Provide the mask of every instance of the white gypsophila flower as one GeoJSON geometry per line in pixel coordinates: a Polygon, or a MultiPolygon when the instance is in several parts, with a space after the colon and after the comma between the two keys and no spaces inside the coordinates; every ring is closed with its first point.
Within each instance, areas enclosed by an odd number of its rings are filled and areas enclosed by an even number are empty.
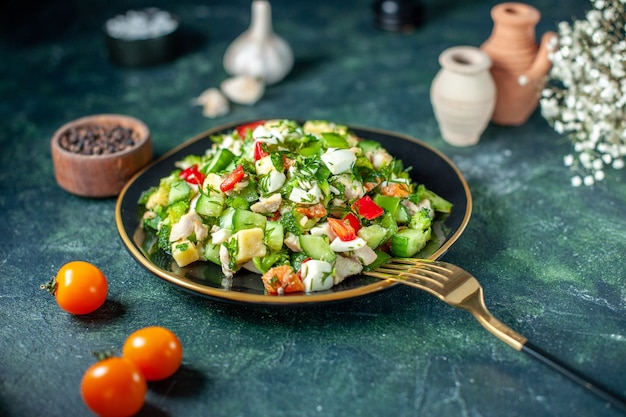
{"type": "Polygon", "coordinates": [[[572,186],[590,186],[605,179],[607,168],[624,169],[626,153],[626,0],[589,0],[592,7],[585,15],[584,19],[558,23],[558,44],[553,46],[550,56],[552,64],[548,83],[540,96],[541,114],[557,133],[567,135],[573,146],[573,153],[565,156],[562,162],[574,172],[571,181],[572,186]]]}

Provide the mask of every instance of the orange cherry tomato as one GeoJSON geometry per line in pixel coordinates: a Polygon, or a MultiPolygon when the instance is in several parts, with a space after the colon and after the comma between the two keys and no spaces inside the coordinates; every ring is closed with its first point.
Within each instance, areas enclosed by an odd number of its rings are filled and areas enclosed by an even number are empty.
{"type": "Polygon", "coordinates": [[[61,267],[53,281],[50,289],[53,293],[60,308],[72,314],[79,315],[91,313],[103,305],[107,296],[108,286],[107,281],[103,273],[95,266],[87,262],[79,261],[72,261],[61,267]]]}
{"type": "Polygon", "coordinates": [[[181,365],[183,353],[181,342],[173,332],[165,328],[157,326],[151,326],[133,332],[126,340],[123,346],[122,356],[134,362],[148,381],[162,380],[174,374],[181,365]]]}
{"type": "Polygon", "coordinates": [[[88,368],[83,377],[80,386],[82,398],[89,409],[101,417],[126,417],[134,415],[141,409],[144,403],[147,390],[147,383],[137,366],[130,360],[120,357],[111,357],[95,364],[88,368]]]}

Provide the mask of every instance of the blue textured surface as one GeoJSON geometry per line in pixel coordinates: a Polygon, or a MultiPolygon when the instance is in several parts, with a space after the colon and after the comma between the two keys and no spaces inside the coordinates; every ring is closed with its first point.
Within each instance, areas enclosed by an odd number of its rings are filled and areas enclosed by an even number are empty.
{"type": "MultiPolygon", "coordinates": [[[[182,56],[170,64],[148,69],[122,69],[107,60],[101,29],[102,21],[116,13],[148,4],[136,1],[49,2],[36,7],[28,0],[0,5],[0,337],[0,416],[89,416],[79,394],[79,382],[95,350],[120,350],[125,337],[137,328],[152,325],[167,326],[179,335],[185,349],[182,369],[171,379],[151,385],[142,416],[530,416],[618,416],[586,391],[489,335],[471,316],[443,304],[427,294],[404,287],[361,300],[304,309],[263,309],[218,303],[190,294],[150,275],[131,258],[118,237],[114,220],[115,199],[95,200],[72,196],[55,185],[49,147],[50,136],[63,123],[87,114],[111,112],[127,114],[145,121],[152,131],[156,154],[161,154],[197,133],[226,122],[272,117],[323,119],[390,130],[417,137],[445,152],[459,167],[473,191],[474,213],[465,234],[444,258],[474,273],[484,285],[487,303],[494,315],[549,352],[622,393],[626,392],[626,268],[625,173],[609,172],[605,183],[591,188],[570,188],[568,171],[561,162],[570,145],[552,131],[538,113],[520,128],[489,126],[476,147],[454,148],[442,141],[429,100],[430,83],[439,68],[437,58],[442,50],[459,44],[480,45],[491,32],[490,1],[427,1],[427,24],[409,35],[378,32],[373,26],[370,0],[297,2],[273,1],[275,30],[290,42],[296,57],[295,70],[253,107],[235,106],[227,117],[209,121],[189,102],[206,88],[216,86],[226,77],[220,61],[227,46],[249,23],[249,1],[158,1],[149,3],[176,13],[184,23],[187,46],[182,56]],[[100,311],[84,317],[71,317],[58,309],[53,299],[38,288],[63,264],[76,258],[99,265],[111,282],[108,301],[100,311]]],[[[587,1],[530,1],[544,13],[538,31],[554,30],[557,21],[583,16],[587,1]]]]}

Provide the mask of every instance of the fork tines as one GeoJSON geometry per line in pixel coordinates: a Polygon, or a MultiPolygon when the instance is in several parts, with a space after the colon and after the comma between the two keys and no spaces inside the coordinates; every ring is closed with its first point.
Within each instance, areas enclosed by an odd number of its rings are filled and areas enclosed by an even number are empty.
{"type": "Polygon", "coordinates": [[[424,288],[437,288],[440,290],[444,288],[450,279],[446,274],[451,275],[452,271],[441,264],[432,261],[409,258],[394,258],[388,263],[379,267],[374,272],[367,275],[373,275],[382,278],[409,281],[424,288]]]}

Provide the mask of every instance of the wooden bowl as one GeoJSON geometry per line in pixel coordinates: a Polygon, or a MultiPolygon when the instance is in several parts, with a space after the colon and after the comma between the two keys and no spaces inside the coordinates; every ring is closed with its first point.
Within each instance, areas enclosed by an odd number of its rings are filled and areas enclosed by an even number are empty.
{"type": "MultiPolygon", "coordinates": [[[[52,159],[57,183],[64,189],[69,192],[80,196],[101,198],[116,196],[131,177],[141,168],[151,161],[153,154],[152,144],[149,130],[145,124],[139,120],[128,116],[112,114],[99,114],[85,117],[69,122],[58,129],[53,136],[51,142],[52,159]],[[119,150],[109,149],[99,154],[84,154],[74,145],[71,150],[67,146],[69,134],[84,136],[84,132],[109,132],[116,128],[129,129],[132,134],[132,144],[118,145],[119,150]]],[[[103,133],[101,137],[108,136],[103,133]]]]}

